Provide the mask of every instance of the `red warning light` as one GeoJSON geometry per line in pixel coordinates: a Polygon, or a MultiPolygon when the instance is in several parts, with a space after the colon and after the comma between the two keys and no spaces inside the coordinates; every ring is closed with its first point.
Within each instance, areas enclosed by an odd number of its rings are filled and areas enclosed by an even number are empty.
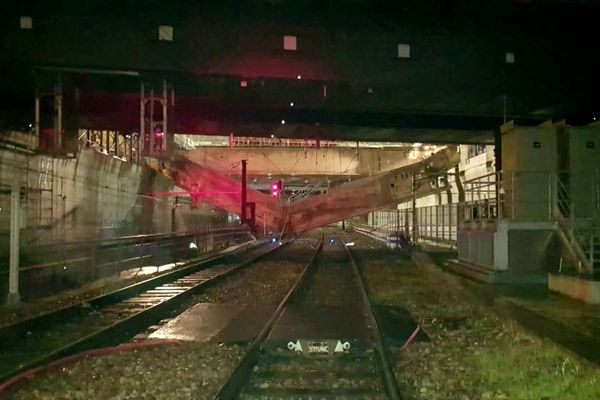
{"type": "Polygon", "coordinates": [[[283,189],[283,182],[282,180],[278,180],[274,182],[273,181],[271,188],[271,193],[273,197],[279,197],[283,189]]]}

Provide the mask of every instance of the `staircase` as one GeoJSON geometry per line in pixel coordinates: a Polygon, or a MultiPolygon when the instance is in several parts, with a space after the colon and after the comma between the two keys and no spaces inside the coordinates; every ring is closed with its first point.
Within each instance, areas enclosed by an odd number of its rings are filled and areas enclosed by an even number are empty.
{"type": "MultiPolygon", "coordinates": [[[[587,213],[579,209],[572,199],[568,188],[558,175],[555,175],[554,182],[555,188],[554,192],[556,196],[553,207],[553,216],[557,223],[559,236],[570,252],[577,264],[575,267],[578,273],[593,276],[600,272],[600,220],[598,212],[598,202],[594,201],[592,207],[588,207],[587,213]]],[[[593,189],[598,187],[595,183],[593,189]]]]}

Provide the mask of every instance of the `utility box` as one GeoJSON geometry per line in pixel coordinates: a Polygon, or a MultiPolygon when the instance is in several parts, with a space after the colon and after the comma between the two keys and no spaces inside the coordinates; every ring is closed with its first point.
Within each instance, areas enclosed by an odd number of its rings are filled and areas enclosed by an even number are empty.
{"type": "Polygon", "coordinates": [[[568,147],[569,159],[568,166],[565,172],[561,174],[561,182],[568,189],[569,197],[574,213],[578,217],[596,217],[598,213],[598,201],[600,194],[598,185],[600,176],[600,124],[583,127],[574,127],[569,129],[568,147]]]}
{"type": "Polygon", "coordinates": [[[552,212],[552,177],[558,170],[559,161],[558,144],[558,137],[565,129],[564,123],[546,123],[538,127],[517,127],[512,124],[505,124],[502,128],[502,177],[501,196],[503,201],[502,208],[502,217],[514,220],[547,220],[551,218],[552,212]]]}

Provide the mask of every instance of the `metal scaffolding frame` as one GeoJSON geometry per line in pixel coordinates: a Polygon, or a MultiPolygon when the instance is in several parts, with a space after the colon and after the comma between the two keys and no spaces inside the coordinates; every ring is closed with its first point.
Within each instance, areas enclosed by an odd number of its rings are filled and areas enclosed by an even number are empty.
{"type": "Polygon", "coordinates": [[[163,78],[159,94],[157,96],[153,85],[147,82],[141,81],[140,86],[140,127],[138,148],[141,155],[147,157],[161,157],[167,155],[168,149],[167,141],[168,135],[168,111],[169,105],[174,106],[174,88],[163,78]],[[155,103],[158,103],[160,110],[160,114],[156,114],[155,103]]]}

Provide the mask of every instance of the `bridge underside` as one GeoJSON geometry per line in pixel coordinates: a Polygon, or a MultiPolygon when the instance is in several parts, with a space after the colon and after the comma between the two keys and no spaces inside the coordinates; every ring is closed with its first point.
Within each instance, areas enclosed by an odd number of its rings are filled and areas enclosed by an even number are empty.
{"type": "MultiPolygon", "coordinates": [[[[314,139],[361,141],[412,142],[450,144],[493,144],[495,128],[502,123],[502,117],[498,115],[476,116],[412,111],[396,108],[383,110],[355,109],[351,107],[340,108],[336,105],[302,103],[296,100],[295,106],[257,103],[251,98],[244,99],[178,95],[175,89],[174,106],[170,108],[168,119],[168,133],[199,135],[228,135],[232,133],[238,136],[257,137],[269,137],[273,135],[280,138],[314,139]]],[[[140,128],[140,94],[135,92],[113,92],[84,90],[78,87],[78,102],[76,111],[68,110],[64,111],[76,116],[79,129],[112,130],[125,133],[138,132],[140,128]]],[[[34,120],[30,97],[15,111],[6,106],[0,113],[0,124],[5,120],[10,121],[14,128],[24,128],[34,120]]],[[[515,117],[516,121],[525,124],[538,124],[545,118],[515,117]]],[[[20,106],[15,98],[15,107],[20,106]]]]}

